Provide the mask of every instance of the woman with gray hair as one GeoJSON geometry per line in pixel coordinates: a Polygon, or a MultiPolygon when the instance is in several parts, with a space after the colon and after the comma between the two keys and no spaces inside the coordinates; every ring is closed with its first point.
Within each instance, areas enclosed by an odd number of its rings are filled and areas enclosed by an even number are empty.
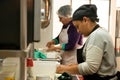
{"type": "Polygon", "coordinates": [[[49,42],[48,42],[46,46],[48,47],[48,51],[59,50],[60,50],[61,55],[62,59],[61,64],[64,64],[65,65],[74,63],[75,64],[77,63],[76,52],[78,46],[81,45],[82,45],[83,41],[83,38],[81,34],[77,32],[77,30],[74,25],[73,25],[71,16],[72,14],[72,9],[70,5],[65,5],[61,7],[60,7],[58,11],[57,12],[60,22],[63,24],[62,29],[59,35],[54,39],[49,42]],[[56,46],[55,45],[59,44],[60,45],[56,46]]]}

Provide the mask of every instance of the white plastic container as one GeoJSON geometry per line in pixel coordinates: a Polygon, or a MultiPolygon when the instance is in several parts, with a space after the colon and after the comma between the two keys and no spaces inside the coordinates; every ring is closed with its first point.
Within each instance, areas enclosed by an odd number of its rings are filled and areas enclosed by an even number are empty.
{"type": "Polygon", "coordinates": [[[3,64],[2,65],[2,72],[16,72],[16,70],[17,64],[11,63],[5,63],[3,64]]]}
{"type": "Polygon", "coordinates": [[[56,73],[56,69],[57,65],[58,65],[60,64],[56,61],[33,61],[34,63],[33,70],[33,74],[36,79],[36,76],[49,76],[50,78],[50,79],[54,80],[54,77],[56,73]]]}
{"type": "Polygon", "coordinates": [[[0,72],[0,80],[15,80],[15,72],[0,72]]]}
{"type": "Polygon", "coordinates": [[[11,64],[7,63],[3,63],[5,64],[2,64],[0,74],[0,80],[15,80],[16,70],[17,64],[9,63],[11,64]]]}
{"type": "Polygon", "coordinates": [[[50,77],[51,76],[47,76],[43,75],[45,76],[36,76],[36,80],[51,80],[50,77]]]}

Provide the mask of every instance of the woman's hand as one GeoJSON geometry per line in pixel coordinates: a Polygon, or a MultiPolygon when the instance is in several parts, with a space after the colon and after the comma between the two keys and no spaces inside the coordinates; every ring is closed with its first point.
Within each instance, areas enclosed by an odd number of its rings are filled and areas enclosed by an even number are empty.
{"type": "Polygon", "coordinates": [[[52,45],[56,44],[54,42],[54,40],[51,41],[46,44],[46,45],[48,48],[52,45]]]}
{"type": "Polygon", "coordinates": [[[59,65],[58,67],[57,65],[56,73],[61,74],[65,72],[67,72],[67,70],[68,66],[64,65],[59,65]]]}
{"type": "Polygon", "coordinates": [[[48,47],[47,51],[55,51],[56,49],[57,48],[53,45],[52,45],[48,47]]]}
{"type": "Polygon", "coordinates": [[[59,44],[57,45],[50,45],[47,50],[48,51],[55,51],[59,52],[62,48],[63,47],[59,44]]]}

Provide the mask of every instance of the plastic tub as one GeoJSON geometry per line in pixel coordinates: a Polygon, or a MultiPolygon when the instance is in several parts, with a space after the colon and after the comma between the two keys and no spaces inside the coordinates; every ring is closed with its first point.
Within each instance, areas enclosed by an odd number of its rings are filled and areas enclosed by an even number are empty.
{"type": "Polygon", "coordinates": [[[0,80],[15,80],[15,72],[0,72],[0,80]]]}

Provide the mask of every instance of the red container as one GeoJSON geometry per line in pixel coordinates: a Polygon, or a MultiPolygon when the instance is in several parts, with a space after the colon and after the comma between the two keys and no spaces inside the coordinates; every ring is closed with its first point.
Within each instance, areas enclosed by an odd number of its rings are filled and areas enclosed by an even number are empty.
{"type": "Polygon", "coordinates": [[[27,67],[33,67],[33,59],[31,58],[27,58],[27,67]]]}

